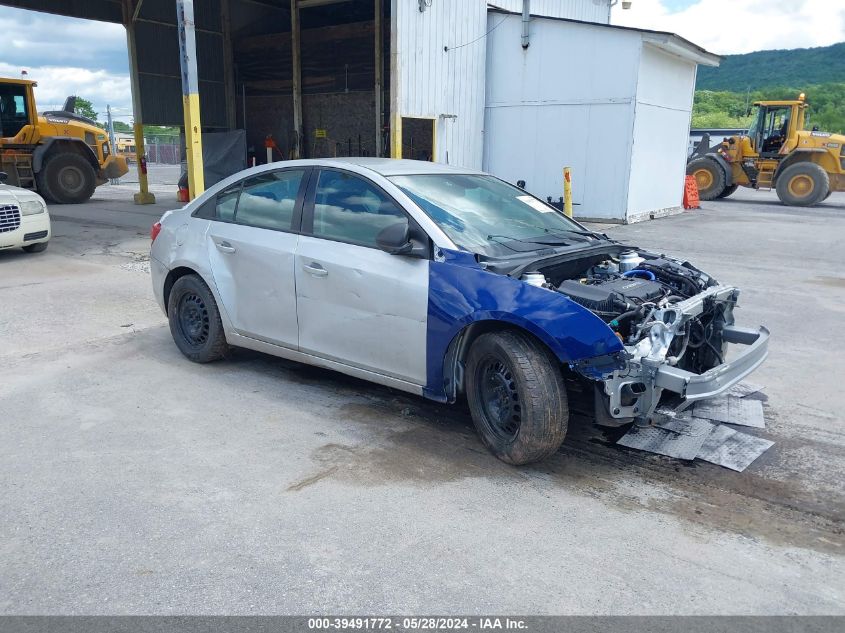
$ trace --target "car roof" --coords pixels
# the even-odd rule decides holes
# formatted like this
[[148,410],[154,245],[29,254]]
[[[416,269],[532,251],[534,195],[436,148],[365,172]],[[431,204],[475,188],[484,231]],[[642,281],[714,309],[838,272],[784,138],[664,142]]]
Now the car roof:
[[339,157],[296,161],[300,163],[310,163],[316,165],[336,166],[353,165],[367,169],[384,176],[431,174],[481,174],[481,171],[426,161],[372,157]]

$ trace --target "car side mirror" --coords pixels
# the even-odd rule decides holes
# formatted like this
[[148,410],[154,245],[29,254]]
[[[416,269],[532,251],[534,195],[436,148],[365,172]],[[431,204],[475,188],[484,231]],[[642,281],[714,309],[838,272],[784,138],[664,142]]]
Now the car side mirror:
[[411,238],[411,232],[410,225],[407,218],[383,228],[376,236],[376,243],[379,249],[393,255],[403,255],[415,257],[424,257],[427,255],[425,245],[418,240]]
[[6,172],[0,171],[0,183],[4,183],[6,182],[8,178],[8,174]]

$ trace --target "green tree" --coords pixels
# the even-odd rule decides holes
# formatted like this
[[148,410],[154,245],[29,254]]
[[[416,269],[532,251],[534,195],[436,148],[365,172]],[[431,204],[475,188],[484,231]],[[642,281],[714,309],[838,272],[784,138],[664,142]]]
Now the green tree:
[[801,92],[805,93],[807,102],[810,106],[807,121],[807,128],[817,125],[820,130],[833,133],[845,133],[845,83],[831,83],[795,86],[776,86],[739,92],[726,91],[698,90],[695,94],[692,117],[692,128],[747,128],[750,122],[749,110],[755,101],[772,100],[794,100]]
[[92,102],[86,99],[77,96],[75,103],[75,112],[80,115],[88,118],[97,121],[98,114],[94,108]]

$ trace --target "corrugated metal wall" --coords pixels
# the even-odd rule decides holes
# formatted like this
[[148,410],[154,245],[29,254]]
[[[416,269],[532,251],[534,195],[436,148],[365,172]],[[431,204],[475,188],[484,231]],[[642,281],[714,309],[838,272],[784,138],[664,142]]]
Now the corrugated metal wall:
[[691,117],[696,71],[696,65],[647,44],[643,47],[640,59],[636,100],[631,173],[628,198],[629,221],[645,219],[654,213],[679,210],[682,202],[682,185],[685,176],[687,143]]
[[544,199],[550,196],[556,201],[563,193],[562,170],[566,165],[573,169],[573,192],[576,217],[603,218],[625,221],[638,65],[642,37],[636,32],[555,20],[534,19],[532,23],[530,48],[521,48],[521,16],[490,12],[490,26],[506,20],[488,36],[484,169],[510,182],[525,179],[527,190]]
[[[530,9],[532,15],[571,19],[609,24],[610,12],[610,0],[531,0]],[[489,4],[509,11],[522,12],[523,0],[490,0]]]
[[[144,122],[149,124],[183,126],[182,92],[175,0],[144,0],[136,24],[136,46],[139,70],[139,81]],[[194,0],[195,8],[197,60],[199,78],[201,117],[203,127],[222,128],[227,127],[223,55],[224,42],[222,32],[220,0]]]
[[395,75],[392,84],[392,111],[406,117],[436,118],[436,161],[474,168],[481,168],[484,100],[486,4],[478,0],[450,0],[446,2],[434,2],[421,13],[418,1],[393,0],[393,34],[395,57],[391,70]]

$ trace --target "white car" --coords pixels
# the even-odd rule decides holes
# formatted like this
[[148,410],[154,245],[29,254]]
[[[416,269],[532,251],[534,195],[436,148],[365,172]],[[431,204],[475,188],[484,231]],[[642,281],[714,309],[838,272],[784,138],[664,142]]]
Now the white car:
[[22,248],[27,252],[40,252],[46,249],[51,236],[51,227],[50,218],[44,199],[36,193],[28,190],[3,184],[6,175],[0,171],[0,221],[0,250],[12,248]]
[[[768,330],[735,327],[733,313],[739,292],[685,262],[623,244],[591,231],[521,189],[480,172],[424,162],[371,158],[286,161],[253,168],[224,179],[184,208],[166,213],[152,228],[151,269],[155,297],[169,319],[174,342],[189,359],[204,363],[224,357],[230,344],[324,367],[447,403],[465,395],[481,439],[496,456],[513,465],[542,459],[558,450],[567,430],[569,384],[578,383],[580,394],[594,394],[596,421],[606,426],[651,422],[659,405],[680,411],[694,402],[724,392],[759,366],[767,356]],[[746,346],[744,354],[725,360],[730,343]]]

